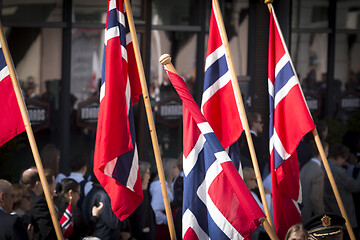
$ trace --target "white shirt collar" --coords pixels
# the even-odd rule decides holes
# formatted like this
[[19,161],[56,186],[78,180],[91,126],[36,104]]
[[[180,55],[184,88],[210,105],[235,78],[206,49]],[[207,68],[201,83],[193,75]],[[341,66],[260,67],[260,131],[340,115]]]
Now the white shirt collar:
[[316,163],[320,166],[321,166],[321,162],[317,159],[315,158],[311,158],[311,162],[312,161]]

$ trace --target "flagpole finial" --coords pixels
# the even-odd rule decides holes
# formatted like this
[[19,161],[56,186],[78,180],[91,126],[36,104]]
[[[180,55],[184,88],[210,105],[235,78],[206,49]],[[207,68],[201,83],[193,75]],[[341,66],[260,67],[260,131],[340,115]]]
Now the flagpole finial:
[[264,3],[267,4],[272,4],[273,2],[273,0],[264,0]]
[[160,56],[159,61],[162,65],[165,65],[170,63],[171,62],[171,58],[169,54],[162,54],[164,55]]

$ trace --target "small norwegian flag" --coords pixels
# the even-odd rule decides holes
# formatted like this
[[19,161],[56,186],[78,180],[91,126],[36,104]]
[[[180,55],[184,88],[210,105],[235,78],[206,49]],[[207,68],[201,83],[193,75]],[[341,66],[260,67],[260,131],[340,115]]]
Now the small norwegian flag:
[[66,209],[60,220],[60,224],[63,230],[64,239],[70,237],[73,232],[73,226],[72,213],[72,209],[71,202]]

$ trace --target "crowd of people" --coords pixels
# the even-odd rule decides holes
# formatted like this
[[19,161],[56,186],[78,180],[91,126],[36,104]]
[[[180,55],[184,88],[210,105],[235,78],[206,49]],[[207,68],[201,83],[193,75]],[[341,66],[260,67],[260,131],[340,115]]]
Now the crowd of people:
[[[82,239],[91,237],[97,239],[170,239],[168,224],[159,178],[150,171],[151,167],[150,162],[140,161],[139,166],[144,199],[135,212],[123,221],[119,220],[112,211],[110,198],[88,168],[89,160],[81,155],[74,156],[69,162],[70,174],[66,175],[59,172],[60,150],[51,143],[43,148],[41,155],[45,175],[54,205],[58,220],[64,217],[68,212],[71,205],[72,229],[62,225],[61,229],[66,239]],[[315,142],[304,139],[298,146],[300,175],[300,180],[302,188],[302,203],[299,207],[302,217],[302,222],[289,229],[286,239],[315,239],[319,236],[330,235],[348,239],[348,234],[331,185]],[[56,239],[56,234],[40,180],[38,171],[36,167],[30,167],[22,172],[21,178],[15,183],[11,183],[5,180],[0,180],[0,224],[4,224],[0,229],[0,239]],[[325,153],[329,160],[329,164],[355,236],[359,238],[359,208],[356,203],[360,190],[360,168],[356,161],[356,154],[342,143],[328,144],[326,141],[328,129],[325,123],[317,123],[319,134]],[[163,161],[167,192],[172,211],[176,234],[178,239],[182,238],[181,228],[183,179],[182,162],[183,157],[181,153],[178,159],[164,158]],[[267,204],[272,216],[272,209],[271,180],[269,172],[269,160],[266,153],[265,141],[260,136],[263,126],[261,115],[257,114],[249,114],[249,121],[265,189]],[[263,209],[255,174],[253,170],[245,142],[239,141],[242,160],[243,179],[259,206]],[[252,234],[252,239],[268,239],[267,233],[260,228]],[[327,218],[330,223],[326,227],[325,232],[324,222]],[[321,233],[313,229],[322,229]]]
[[[168,230],[164,204],[161,191],[159,178],[151,176],[151,164],[145,161],[140,161],[139,167],[142,184],[144,200],[132,215],[123,221],[119,220],[112,211],[110,198],[92,173],[87,177],[89,163],[87,158],[81,155],[74,156],[69,162],[68,166],[71,172],[68,176],[59,172],[60,151],[56,146],[50,144],[45,146],[41,153],[41,157],[45,174],[57,217],[60,223],[63,236],[67,239],[133,239],[170,239],[170,234]],[[0,239],[58,239],[44,193],[44,191],[37,168],[33,166],[23,171],[18,183],[11,183],[5,180],[0,180],[0,223],[6,222],[8,227],[0,229]],[[181,176],[178,159],[164,159],[164,169],[168,195],[171,202],[175,197],[173,183]],[[181,199],[178,206],[173,206],[178,214],[177,230],[181,239]],[[62,218],[69,217],[70,213],[71,231],[67,224],[62,224]],[[182,183],[176,185],[182,188]],[[181,188],[177,193],[183,193]],[[177,200],[183,197],[176,196]]]

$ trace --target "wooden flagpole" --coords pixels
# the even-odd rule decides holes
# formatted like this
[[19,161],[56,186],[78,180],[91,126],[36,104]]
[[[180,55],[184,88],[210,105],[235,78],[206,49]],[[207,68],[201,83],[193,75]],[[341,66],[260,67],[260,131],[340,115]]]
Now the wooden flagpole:
[[[332,173],[330,167],[318,133],[316,127],[312,130],[312,131],[316,145],[320,154],[322,161],[334,193],[336,199],[342,215],[346,222],[346,227],[348,232],[351,239],[351,240],[355,240],[356,239],[348,218],[342,201],[337,187]],[[268,7],[271,15],[273,12],[274,19],[276,23],[277,26],[279,26],[272,4],[273,0],[265,0],[264,2]],[[291,56],[290,55],[286,46],[282,33],[282,32],[279,28],[279,34],[286,52],[289,56]],[[299,79],[295,70],[291,57],[289,58],[291,66],[296,77],[296,79]],[[310,116],[312,117],[310,112],[301,87],[299,83],[299,87],[303,97],[305,103],[308,109]]]
[[143,97],[151,136],[155,158],[163,197],[170,235],[171,239],[176,240],[176,236],[173,219],[172,213],[167,192],[166,184],[163,167],[156,131],[152,113],[151,103],[150,102],[146,80],[143,66],[136,34],[133,17],[129,0],[124,0],[126,12],[128,19],[129,26],[133,44],[138,69],[139,73],[142,90]]
[[[164,54],[160,57],[159,61],[162,65],[166,66],[167,69],[172,72],[178,75],[177,71],[176,70],[171,62],[171,58],[169,54]],[[274,230],[269,223],[266,218],[263,218],[259,219],[270,238],[270,239],[274,240],[278,240],[278,238]]]
[[27,134],[34,158],[35,162],[39,175],[42,186],[50,213],[57,237],[60,240],[64,239],[62,233],[60,226],[50,193],[49,186],[47,182],[37,146],[32,129],[26,107],[18,82],[17,77],[11,56],[9,52],[7,43],[3,31],[2,24],[0,24],[0,41],[4,55],[9,71],[15,93]]
[[233,85],[235,89],[235,94],[238,101],[238,104],[240,111],[241,118],[249,148],[250,154],[252,161],[257,182],[261,198],[264,208],[266,217],[271,226],[272,224],[271,217],[268,205],[266,199],[265,192],[257,159],[249,127],[241,94],[233,64],[231,55],[227,36],[220,9],[219,5],[218,0],[213,0],[214,5],[214,9],[218,18],[217,19],[219,23],[220,32],[225,48],[225,52],[227,57],[232,79]]

